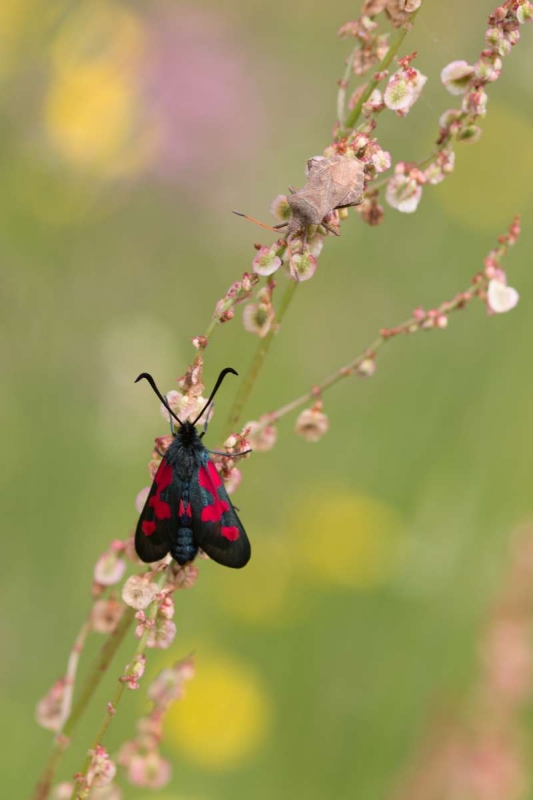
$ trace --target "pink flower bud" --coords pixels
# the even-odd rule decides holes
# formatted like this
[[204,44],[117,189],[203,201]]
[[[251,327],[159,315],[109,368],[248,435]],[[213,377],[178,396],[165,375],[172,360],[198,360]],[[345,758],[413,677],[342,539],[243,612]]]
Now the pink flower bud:
[[92,760],[87,772],[87,783],[89,786],[102,787],[111,783],[116,773],[116,765],[110,758],[106,750],[102,746],[98,746],[91,752]]
[[403,213],[413,213],[417,208],[422,196],[422,189],[418,182],[407,175],[403,175],[398,173],[389,180],[386,190],[386,199],[390,206]]
[[47,730],[58,731],[61,727],[63,721],[62,714],[66,684],[65,679],[61,678],[56,681],[45,696],[39,702],[36,709],[36,720],[39,725]]
[[453,150],[447,149],[446,150],[442,150],[437,153],[432,163],[425,169],[424,174],[428,183],[433,184],[437,184],[444,180],[445,176],[453,171],[455,160],[455,154]]
[[239,486],[242,480],[242,474],[240,470],[236,467],[232,467],[228,472],[223,474],[223,479],[224,485],[226,490],[229,495],[233,494]]
[[462,110],[474,116],[485,116],[487,110],[488,96],[485,90],[481,86],[477,89],[471,90],[464,95],[462,103]]
[[476,143],[481,138],[482,134],[482,130],[479,126],[475,125],[469,125],[464,127],[457,131],[455,135],[456,140],[468,143]]
[[158,710],[163,710],[172,702],[183,697],[184,693],[184,682],[193,678],[195,673],[194,664],[191,658],[176,663],[173,667],[169,668],[163,669],[152,682],[148,688],[148,699],[156,706]]
[[245,308],[243,314],[243,326],[248,332],[256,334],[261,338],[264,338],[270,330],[275,315],[272,306],[261,303],[249,303]]
[[520,25],[533,20],[533,3],[529,2],[529,0],[519,0],[519,4],[516,13],[516,18]]
[[151,648],[168,649],[174,640],[176,633],[176,626],[173,621],[166,618],[158,614],[156,618],[154,626],[150,629],[147,640],[147,647]]
[[[166,398],[168,404],[174,413],[183,421],[187,420],[192,422],[205,405],[207,398],[202,397],[201,394],[193,395],[187,395],[175,390],[173,390],[167,393]],[[168,411],[162,403],[160,407],[162,417],[170,423],[170,416]]]
[[390,153],[386,150],[382,150],[379,145],[374,145],[372,149],[372,165],[377,172],[386,172],[390,167],[392,162]]
[[291,255],[289,263],[290,267],[290,272],[293,278],[301,282],[311,279],[315,273],[317,268],[317,259],[309,252],[305,252],[303,253],[295,253]]
[[281,223],[289,221],[293,215],[286,195],[280,194],[274,198],[270,206],[270,213],[277,221]]
[[109,586],[119,582],[123,577],[126,567],[125,561],[114,549],[110,549],[99,557],[96,563],[93,576],[95,582],[103,586]]
[[249,421],[244,428],[249,429],[248,437],[252,450],[259,452],[265,452],[273,448],[277,439],[277,430],[274,424],[267,424],[263,426],[263,422],[264,418],[260,418],[259,422],[255,421]]
[[360,363],[356,369],[357,374],[361,377],[372,377],[375,372],[377,367],[375,359],[371,357],[367,357]]
[[452,62],[442,69],[441,74],[441,80],[446,89],[452,94],[457,95],[463,94],[470,84],[474,71],[474,67],[470,65],[464,60],[458,60]]
[[138,754],[131,757],[128,764],[128,771],[127,775],[129,782],[133,785],[149,789],[158,789],[164,787],[169,781],[171,777],[171,766],[169,762],[161,757],[158,751],[155,750],[143,755]]
[[91,614],[91,623],[92,629],[96,632],[105,634],[112,633],[115,629],[125,609],[124,604],[113,598],[107,598],[95,601]]
[[508,40],[503,30],[499,27],[491,27],[486,31],[485,38],[487,45],[499,55],[504,56],[508,55],[511,51],[512,45]]
[[120,679],[129,689],[134,690],[139,689],[139,679],[143,676],[146,665],[146,655],[142,654],[137,654],[132,661],[126,668],[126,674]]
[[192,564],[188,564],[179,569],[175,577],[175,584],[177,589],[187,589],[192,588],[198,579],[199,571],[197,567]]
[[125,583],[122,589],[122,598],[127,605],[138,610],[142,610],[148,607],[155,597],[158,591],[157,586],[144,576],[132,575]]
[[492,51],[484,51],[481,57],[474,66],[475,68],[475,76],[477,80],[486,83],[493,82],[499,78],[502,70],[502,60],[497,54]]
[[327,431],[329,426],[329,422],[327,417],[317,406],[322,404],[316,404],[313,408],[302,411],[296,421],[295,428],[295,432],[307,441],[312,442],[318,442]]
[[276,254],[277,246],[271,247],[261,247],[257,254],[253,260],[252,265],[254,272],[262,276],[268,276],[274,273],[281,267],[282,263],[281,259]]
[[420,96],[423,87],[428,78],[414,68],[409,68],[400,70],[393,75],[389,81],[384,93],[384,102],[386,107],[394,111],[400,116],[405,116]]
[[439,119],[439,128],[447,130],[453,123],[459,119],[461,112],[455,109],[449,109],[443,113]]
[[385,105],[381,91],[378,89],[374,89],[369,98],[363,105],[362,110],[364,115],[368,117],[381,111],[385,108]]
[[517,291],[502,281],[493,279],[489,281],[487,296],[487,303],[489,310],[495,313],[504,313],[513,309],[517,304],[519,300],[519,295]]

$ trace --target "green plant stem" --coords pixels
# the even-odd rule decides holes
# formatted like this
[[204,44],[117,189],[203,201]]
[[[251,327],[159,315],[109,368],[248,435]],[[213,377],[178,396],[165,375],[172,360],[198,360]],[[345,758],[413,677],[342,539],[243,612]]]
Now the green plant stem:
[[[351,361],[318,384],[306,393],[276,410],[265,415],[261,422],[259,430],[277,421],[286,415],[319,397],[326,391],[345,378],[355,373],[365,360],[374,359],[379,349],[389,341],[399,335],[410,335],[426,329],[425,324],[432,319],[428,311],[424,317],[412,317],[391,330],[385,330],[363,351]],[[440,315],[447,316],[451,313],[464,307],[481,291],[486,289],[487,280],[484,279],[483,283],[479,283],[456,296],[453,300],[442,303],[436,310]]]
[[82,686],[79,696],[73,705],[72,710],[61,731],[56,737],[47,760],[44,766],[32,796],[32,800],[43,800],[47,798],[59,764],[70,743],[71,737],[75,728],[109,666],[133,621],[135,612],[129,607],[124,613],[115,630],[108,638],[102,648],[99,655],[93,664]]
[[354,59],[356,54],[360,48],[360,44],[358,43],[351,52],[347,60],[344,74],[339,83],[339,88],[337,98],[337,116],[339,124],[342,127],[345,121],[345,116],[346,94],[347,88],[352,72]]
[[[92,760],[92,754],[101,743],[106,732],[113,718],[124,693],[126,686],[126,680],[120,680],[112,701],[108,706],[104,717],[93,740],[91,747],[85,759],[80,774],[80,782],[74,789],[71,800],[82,800],[88,796],[90,786],[83,787],[82,780],[86,775]],[[132,667],[138,657],[143,655],[146,648],[147,641],[152,627],[148,624],[143,632],[136,648],[132,659],[126,671],[125,677],[130,676]],[[159,607],[159,602],[156,598],[150,605],[145,618],[150,623],[154,621]],[[170,566],[160,573],[160,575],[155,584],[160,592],[168,578]],[[131,616],[133,621],[135,609],[127,609],[132,612]]]
[[363,106],[382,79],[379,74],[388,69],[388,68],[398,52],[420,9],[418,9],[411,14],[408,23],[398,31],[392,41],[386,54],[380,63],[374,75],[379,77],[374,77],[367,85],[354,107],[337,133],[337,138],[342,138],[354,128],[361,113]]
[[251,393],[271,344],[289,307],[299,285],[298,281],[291,281],[287,287],[283,296],[278,310],[268,333],[260,342],[255,355],[246,373],[238,391],[228,416],[224,440],[235,429],[240,420],[243,409]]

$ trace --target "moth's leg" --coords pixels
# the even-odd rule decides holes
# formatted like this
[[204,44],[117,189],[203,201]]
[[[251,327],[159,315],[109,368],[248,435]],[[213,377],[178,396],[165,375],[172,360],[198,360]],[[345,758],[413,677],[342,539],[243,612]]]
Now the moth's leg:
[[199,438],[203,438],[203,436],[207,433],[208,427],[212,414],[214,410],[214,403],[212,403],[208,411],[204,424],[203,431],[200,433]]
[[232,453],[224,452],[220,451],[208,450],[208,453],[216,455],[224,456],[229,458],[233,458],[243,456],[253,452],[251,448],[237,453]]
[[298,190],[293,186],[289,186],[288,189],[291,194],[296,194]]

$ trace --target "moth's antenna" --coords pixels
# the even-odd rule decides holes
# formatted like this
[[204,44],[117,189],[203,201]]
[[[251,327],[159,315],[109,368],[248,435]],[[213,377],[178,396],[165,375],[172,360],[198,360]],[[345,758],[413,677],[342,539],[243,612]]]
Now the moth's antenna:
[[178,422],[180,426],[184,426],[182,422],[178,417],[172,410],[169,405],[166,399],[160,392],[157,387],[153,378],[149,373],[142,373],[136,378],[135,383],[136,383],[143,379],[147,380],[151,387],[162,403],[166,408],[171,416]]
[[239,375],[234,369],[229,367],[222,370],[210,395],[204,407],[192,424],[195,425],[205,412],[206,410],[212,402],[226,375],[230,373],[235,375]]
[[285,227],[289,223],[283,223],[280,225],[273,227],[261,222],[258,220],[246,214],[234,210],[233,213],[250,221],[268,230],[273,231],[277,233],[281,228]]

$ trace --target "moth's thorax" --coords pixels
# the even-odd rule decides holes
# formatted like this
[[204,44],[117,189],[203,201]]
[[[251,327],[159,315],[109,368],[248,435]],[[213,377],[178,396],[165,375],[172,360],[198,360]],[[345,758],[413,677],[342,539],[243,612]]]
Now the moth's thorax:
[[196,427],[189,422],[185,422],[178,430],[166,453],[167,460],[176,471],[176,475],[183,480],[187,480],[192,473],[195,467],[199,465],[201,453],[206,450],[197,432]]

